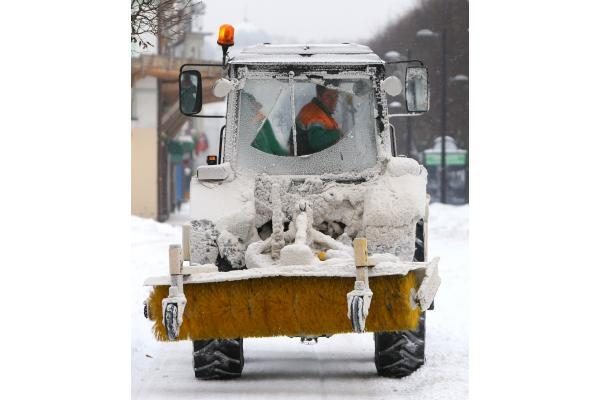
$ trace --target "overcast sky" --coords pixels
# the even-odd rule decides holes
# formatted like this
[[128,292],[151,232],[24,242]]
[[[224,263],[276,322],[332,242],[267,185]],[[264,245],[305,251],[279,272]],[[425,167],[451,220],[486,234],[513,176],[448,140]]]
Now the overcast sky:
[[[204,18],[204,31],[216,32],[220,24],[229,23],[235,26],[243,22],[245,17],[252,24],[274,37],[293,39],[305,42],[347,41],[356,42],[364,42],[378,32],[384,25],[413,7],[420,0],[372,0],[368,1],[352,0],[295,0],[291,1],[259,0],[204,0],[206,11]],[[216,34],[211,37],[216,39]]]

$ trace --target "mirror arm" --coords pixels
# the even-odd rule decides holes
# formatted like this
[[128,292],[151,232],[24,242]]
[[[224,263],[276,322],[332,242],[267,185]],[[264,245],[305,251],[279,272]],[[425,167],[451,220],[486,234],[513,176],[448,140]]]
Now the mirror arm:
[[185,67],[209,67],[211,66],[222,67],[222,64],[220,63],[201,63],[197,64],[193,63],[188,63],[190,64],[185,64],[181,65],[180,70],[180,74],[182,73]]
[[403,64],[418,63],[421,67],[425,67],[425,65],[421,60],[411,59],[412,60],[396,61],[387,61],[386,60],[385,65],[398,64]]
[[203,118],[225,118],[225,116],[223,115],[192,115],[182,114],[186,116],[186,117]]
[[388,118],[397,117],[414,117],[419,116],[424,114],[424,112],[417,112],[415,113],[397,114],[388,114]]

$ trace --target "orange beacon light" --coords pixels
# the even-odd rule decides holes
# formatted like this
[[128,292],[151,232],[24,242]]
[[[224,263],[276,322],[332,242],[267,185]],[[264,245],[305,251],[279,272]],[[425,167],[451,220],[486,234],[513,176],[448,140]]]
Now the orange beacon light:
[[222,62],[224,67],[226,64],[227,52],[229,47],[234,45],[234,26],[227,24],[220,25],[217,42],[222,48],[223,56],[223,60]]
[[234,27],[228,24],[224,24],[220,26],[219,30],[217,43],[222,46],[227,46],[225,47],[233,46],[234,44]]

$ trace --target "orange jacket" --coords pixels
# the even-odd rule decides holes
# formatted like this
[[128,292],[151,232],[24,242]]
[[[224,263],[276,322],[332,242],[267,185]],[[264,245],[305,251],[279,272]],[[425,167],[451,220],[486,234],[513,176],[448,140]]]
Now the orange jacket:
[[337,123],[331,114],[326,111],[324,107],[317,98],[313,98],[313,100],[304,106],[301,110],[296,119],[297,142],[298,148],[298,155],[311,154],[323,150],[338,141],[342,136]]

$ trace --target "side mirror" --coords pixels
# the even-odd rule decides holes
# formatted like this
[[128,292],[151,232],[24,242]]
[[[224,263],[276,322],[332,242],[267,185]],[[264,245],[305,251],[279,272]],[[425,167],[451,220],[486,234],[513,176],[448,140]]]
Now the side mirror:
[[179,96],[180,112],[185,115],[191,115],[199,113],[202,108],[202,86],[201,75],[199,71],[191,70],[180,72],[179,81]]
[[413,113],[423,113],[429,111],[429,89],[427,69],[424,67],[407,67],[406,72],[405,86],[406,100],[406,104],[408,112]]

